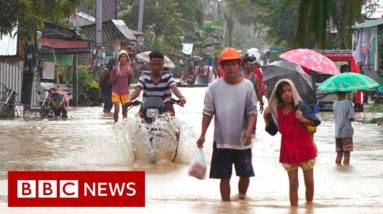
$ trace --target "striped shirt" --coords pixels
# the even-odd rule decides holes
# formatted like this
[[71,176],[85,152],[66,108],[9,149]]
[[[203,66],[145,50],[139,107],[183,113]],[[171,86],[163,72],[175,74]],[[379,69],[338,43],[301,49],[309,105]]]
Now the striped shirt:
[[173,77],[172,73],[171,73],[167,71],[163,71],[161,74],[161,78],[158,84],[154,84],[151,78],[151,74],[150,71],[144,71],[141,75],[138,81],[137,86],[143,89],[143,97],[160,97],[164,100],[170,98],[171,98],[172,93],[171,95],[170,87],[175,84],[176,84]]

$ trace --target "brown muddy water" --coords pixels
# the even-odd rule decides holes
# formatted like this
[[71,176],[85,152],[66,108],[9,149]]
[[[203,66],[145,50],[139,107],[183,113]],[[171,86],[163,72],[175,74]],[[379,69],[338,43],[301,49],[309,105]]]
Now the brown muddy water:
[[[256,137],[253,141],[253,163],[256,175],[251,180],[247,198],[241,202],[236,199],[238,177],[233,176],[231,180],[233,200],[229,203],[220,202],[219,181],[210,179],[198,180],[187,175],[188,165],[196,149],[195,142],[201,128],[203,98],[206,88],[180,88],[187,99],[187,105],[183,108],[176,106],[177,118],[174,122],[181,130],[179,157],[175,163],[170,161],[173,155],[171,151],[173,138],[169,132],[173,126],[162,125],[164,130],[168,130],[158,145],[165,144],[157,148],[157,160],[155,164],[149,164],[148,147],[148,140],[142,127],[138,127],[134,115],[138,109],[134,108],[130,110],[128,121],[114,125],[111,116],[103,115],[101,107],[70,108],[68,120],[38,120],[34,119],[7,121],[0,121],[0,213],[164,213],[328,213],[383,213],[383,127],[362,122],[353,123],[355,131],[354,140],[354,150],[351,155],[351,166],[335,166],[334,123],[331,113],[321,113],[322,122],[315,136],[315,140],[319,153],[314,171],[315,185],[314,204],[305,204],[303,176],[300,171],[299,208],[290,208],[288,194],[288,179],[287,174],[278,162],[279,156],[280,136],[271,137],[263,130],[264,124],[262,118],[258,120]],[[142,170],[146,172],[146,206],[141,208],[7,208],[7,174],[8,170]],[[208,163],[211,161],[213,122],[209,128],[204,153]],[[357,115],[359,121],[365,121],[383,114],[362,113]]]

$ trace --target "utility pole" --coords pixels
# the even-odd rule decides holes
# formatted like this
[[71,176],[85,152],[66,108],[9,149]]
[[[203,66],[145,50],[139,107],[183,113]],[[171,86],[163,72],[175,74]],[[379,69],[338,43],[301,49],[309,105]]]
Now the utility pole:
[[100,70],[101,64],[101,58],[102,40],[102,20],[103,22],[102,13],[102,6],[103,0],[97,0],[96,3],[96,62],[95,67],[96,73],[94,73],[98,76]]
[[[138,31],[141,32],[142,32],[143,22],[144,6],[144,0],[140,0],[139,6],[139,10],[138,27]],[[142,36],[140,36],[139,38],[138,36],[138,42],[137,40],[139,48],[141,47],[142,43]]]

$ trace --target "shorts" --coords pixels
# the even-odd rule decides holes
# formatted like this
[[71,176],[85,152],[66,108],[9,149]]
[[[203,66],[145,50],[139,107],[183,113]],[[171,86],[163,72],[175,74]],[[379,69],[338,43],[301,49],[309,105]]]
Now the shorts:
[[344,138],[336,138],[336,152],[340,153],[344,152],[348,152],[353,151],[353,138],[351,137],[346,137]]
[[314,160],[316,159],[310,159],[312,160],[305,161],[298,164],[292,164],[282,163],[282,165],[287,172],[291,172],[297,170],[299,166],[300,167],[301,167],[303,171],[305,171],[313,169],[316,161]]
[[218,149],[214,141],[213,148],[213,152],[212,157],[209,177],[219,179],[230,177],[232,174],[232,165],[234,165],[236,171],[236,175],[240,177],[250,177],[254,176],[254,172],[252,164],[252,153],[251,149],[240,150],[232,149]]
[[123,105],[127,103],[128,103],[129,99],[129,94],[118,95],[117,93],[112,92],[112,102],[115,103],[121,103]]

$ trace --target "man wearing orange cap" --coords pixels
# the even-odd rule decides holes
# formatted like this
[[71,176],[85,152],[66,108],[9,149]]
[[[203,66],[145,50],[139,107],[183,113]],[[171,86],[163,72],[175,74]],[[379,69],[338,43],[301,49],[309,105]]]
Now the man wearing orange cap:
[[220,179],[220,191],[222,201],[230,201],[230,180],[232,172],[232,165],[234,164],[237,176],[239,176],[238,190],[240,199],[244,199],[249,185],[250,179],[254,174],[252,163],[252,154],[251,150],[252,146],[252,140],[257,117],[257,108],[256,106],[257,100],[253,84],[248,80],[243,78],[240,74],[241,57],[238,51],[233,48],[225,48],[220,55],[219,62],[225,72],[223,77],[211,83],[205,95],[204,104],[201,135],[197,141],[197,147],[202,148],[205,141],[206,132],[213,117],[214,117],[214,127],[213,152],[211,161],[210,178]]
[[127,52],[125,50],[121,50],[118,55],[117,60],[117,65],[113,67],[110,76],[110,82],[112,85],[112,100],[114,107],[114,122],[118,122],[119,107],[121,102],[122,107],[122,111],[123,119],[127,119],[127,105],[129,98],[129,86],[132,82],[134,78],[133,70],[130,64],[130,59]]

